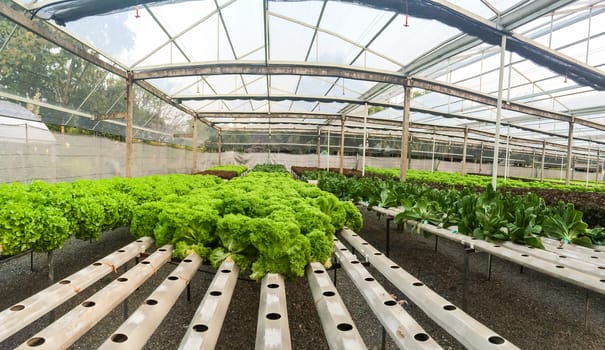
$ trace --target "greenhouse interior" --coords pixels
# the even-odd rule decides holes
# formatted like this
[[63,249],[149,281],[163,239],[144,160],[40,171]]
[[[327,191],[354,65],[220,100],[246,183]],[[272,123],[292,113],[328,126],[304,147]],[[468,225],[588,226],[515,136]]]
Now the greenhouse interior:
[[0,2],[0,318],[0,349],[564,349],[605,349],[605,43],[605,0],[4,0]]

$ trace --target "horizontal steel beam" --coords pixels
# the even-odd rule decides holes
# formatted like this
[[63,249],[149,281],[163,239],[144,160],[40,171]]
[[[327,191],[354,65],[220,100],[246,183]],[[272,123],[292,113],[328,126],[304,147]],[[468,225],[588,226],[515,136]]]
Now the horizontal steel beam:
[[[98,53],[92,52],[92,48],[80,43],[78,45],[74,39],[70,38],[65,34],[54,28],[49,23],[42,23],[35,21],[30,17],[13,9],[3,1],[0,5],[0,14],[18,25],[59,46],[77,56],[103,69],[123,78],[127,78],[127,71],[122,67],[106,62],[111,59]],[[106,60],[102,59],[103,56]]]
[[402,85],[405,77],[399,73],[340,64],[319,64],[290,61],[274,61],[267,63],[263,61],[216,61],[214,62],[174,64],[136,68],[133,72],[135,80],[155,79],[186,76],[242,74],[253,75],[289,75],[335,77],[357,80],[375,81],[398,85]]

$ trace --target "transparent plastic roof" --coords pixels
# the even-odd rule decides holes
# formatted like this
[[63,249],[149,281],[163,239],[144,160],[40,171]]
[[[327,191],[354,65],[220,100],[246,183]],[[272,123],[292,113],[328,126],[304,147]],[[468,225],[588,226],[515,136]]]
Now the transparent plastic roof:
[[[67,32],[117,63],[122,69],[135,72],[157,69],[167,71],[181,69],[187,73],[177,76],[157,77],[146,80],[176,102],[195,112],[217,130],[287,128],[316,130],[320,128],[340,131],[340,116],[363,117],[369,104],[369,125],[390,132],[401,130],[403,95],[403,86],[366,80],[317,75],[317,70],[326,66],[349,67],[428,79],[496,98],[498,94],[500,66],[500,33],[508,34],[503,71],[503,100],[591,121],[602,126],[605,122],[605,1],[525,0],[464,0],[453,2],[408,0],[294,1],[233,0],[167,1],[90,1],[14,0],[21,6],[57,23]],[[415,87],[412,94],[410,122],[426,128],[448,126],[495,133],[496,106]],[[502,134],[566,144],[569,122],[503,109],[502,114]],[[172,107],[159,108],[139,125],[164,132],[189,130],[191,117]],[[303,62],[316,69],[308,74],[265,74],[243,73],[250,62],[263,63]],[[190,65],[243,63],[242,74],[196,74]],[[577,125],[574,130],[575,145],[605,141],[603,129]],[[364,126],[356,119],[346,123],[352,126]],[[82,109],[75,100],[69,108]],[[281,113],[281,119],[271,118],[274,113]]]

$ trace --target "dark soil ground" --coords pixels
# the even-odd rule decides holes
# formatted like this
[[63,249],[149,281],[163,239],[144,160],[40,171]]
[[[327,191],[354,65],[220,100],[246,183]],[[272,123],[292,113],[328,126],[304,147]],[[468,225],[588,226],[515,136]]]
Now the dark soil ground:
[[[605,349],[605,297],[526,269],[521,272],[519,266],[497,259],[493,260],[491,281],[486,278],[486,256],[480,252],[470,256],[469,292],[466,312],[514,344],[523,349]],[[439,294],[458,306],[462,305],[463,262],[464,254],[463,247],[441,239],[435,253],[434,237],[427,238],[408,233],[392,232],[390,249],[391,258]],[[260,284],[242,276],[238,282],[216,349],[254,349]],[[306,277],[286,284],[289,322],[293,349],[328,349]],[[30,272],[29,255],[0,263],[0,310],[6,309],[47,286],[46,254],[34,254],[34,272]],[[191,302],[183,294],[147,344],[146,349],[176,349],[213,276],[213,268],[203,265],[191,283]],[[55,256],[55,281],[63,278],[126,244],[132,240],[125,228],[104,234],[99,241],[93,243],[71,240]],[[365,301],[343,270],[336,270],[337,287],[369,349],[381,349],[382,328]],[[123,322],[123,307],[118,307],[73,345],[72,349],[95,349]],[[441,346],[447,349],[463,349],[461,345],[426,316],[417,306],[410,302],[404,307]],[[365,222],[361,235],[378,249],[385,251],[385,218],[363,210]],[[174,268],[174,264],[168,264],[128,298],[128,309],[131,314]],[[48,325],[52,315],[47,315],[0,344],[0,349],[12,349]],[[117,277],[119,272],[104,279],[85,290],[56,310],[53,317],[57,318]],[[407,299],[374,270],[369,268],[374,277],[391,293],[402,299]],[[395,349],[394,343],[387,339],[386,349]]]

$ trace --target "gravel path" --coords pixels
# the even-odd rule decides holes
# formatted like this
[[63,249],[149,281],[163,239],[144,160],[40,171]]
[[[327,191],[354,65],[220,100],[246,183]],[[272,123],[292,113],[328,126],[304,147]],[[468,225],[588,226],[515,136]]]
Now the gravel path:
[[[605,349],[605,296],[589,293],[589,311],[585,321],[586,291],[527,269],[521,271],[519,266],[494,258],[490,282],[486,277],[486,254],[477,253],[470,256],[469,305],[465,311],[519,347],[525,349]],[[434,252],[434,239],[407,233],[393,233],[391,239],[391,258],[453,304],[462,306],[463,250],[461,246],[444,240],[439,241],[438,252]],[[260,284],[242,276],[238,282],[216,349],[254,349]],[[286,284],[289,322],[294,349],[328,349],[307,281],[303,278]],[[34,272],[30,271],[29,255],[0,262],[0,310],[4,310],[49,285],[47,277],[46,254],[34,254]],[[191,302],[183,293],[167,317],[147,344],[146,349],[175,349],[185,332],[189,322],[213,277],[213,268],[203,265],[191,283]],[[99,241],[92,243],[73,240],[68,241],[63,249],[55,254],[55,281],[63,278],[132,241],[126,229],[104,233]],[[381,349],[382,328],[362,297],[344,271],[336,270],[337,288],[345,302],[364,340],[370,349]],[[118,307],[73,345],[71,349],[95,349],[123,322],[123,307]],[[413,303],[409,302],[405,308],[441,346],[447,349],[463,349],[461,345],[432,321]],[[385,218],[362,210],[366,225],[360,234],[375,247],[383,251],[385,247]],[[131,314],[176,266],[168,263],[128,298],[128,309]],[[48,314],[0,344],[0,349],[12,349],[48,325],[52,316]],[[85,290],[53,312],[56,319],[116,278],[120,274],[113,274]],[[373,276],[391,293],[402,299],[407,299],[374,269],[368,268]],[[395,345],[387,338],[386,349],[396,349]]]

